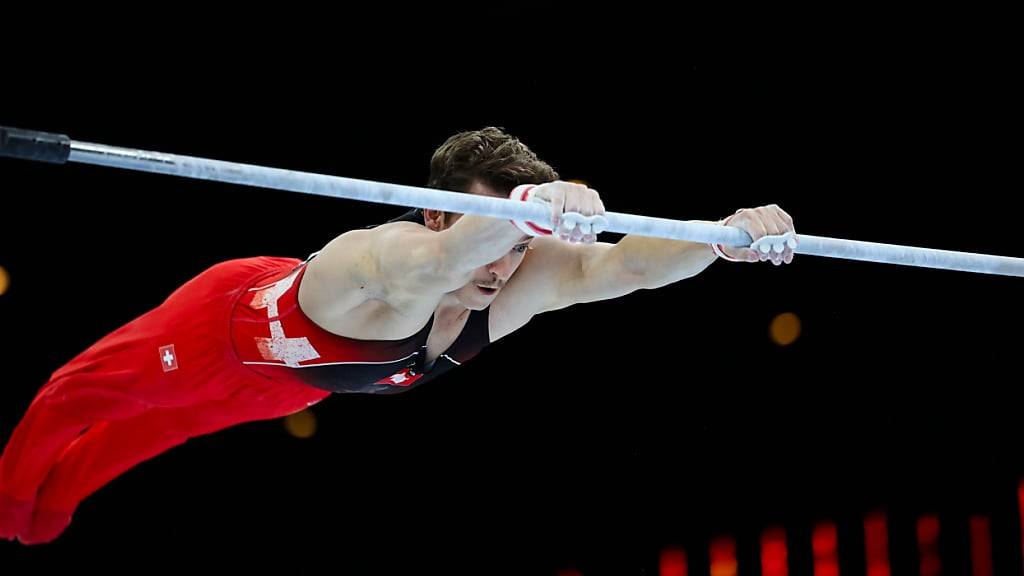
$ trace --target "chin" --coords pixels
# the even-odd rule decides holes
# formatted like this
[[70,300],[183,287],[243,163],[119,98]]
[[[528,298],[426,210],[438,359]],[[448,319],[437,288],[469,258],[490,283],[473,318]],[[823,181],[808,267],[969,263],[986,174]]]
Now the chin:
[[466,308],[472,311],[478,311],[486,309],[493,301],[493,299],[482,300],[480,299],[475,299],[471,301],[467,301],[463,300],[462,303]]
[[[497,292],[491,296],[477,295],[479,294],[459,295],[458,301],[468,309],[474,311],[483,310],[490,306],[497,294]],[[477,287],[473,286],[471,290],[475,291]]]

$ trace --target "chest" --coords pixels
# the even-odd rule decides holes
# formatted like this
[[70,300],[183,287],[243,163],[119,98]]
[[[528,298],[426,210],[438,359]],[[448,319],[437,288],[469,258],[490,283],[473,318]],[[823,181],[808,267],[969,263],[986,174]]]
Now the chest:
[[438,314],[427,337],[425,364],[430,367],[438,357],[451,347],[465,327],[470,314],[468,310],[460,314]]

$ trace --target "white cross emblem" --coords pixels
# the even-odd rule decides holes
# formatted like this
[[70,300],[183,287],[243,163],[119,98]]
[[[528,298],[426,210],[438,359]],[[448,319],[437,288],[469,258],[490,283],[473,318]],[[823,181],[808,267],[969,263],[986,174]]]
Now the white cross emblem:
[[158,351],[161,361],[161,366],[164,372],[167,372],[178,369],[178,360],[174,348],[174,344],[160,347]]
[[272,319],[269,325],[271,338],[257,337],[256,342],[257,348],[264,359],[282,361],[286,366],[297,367],[304,361],[320,358],[319,354],[306,337],[294,338],[286,337],[280,320],[272,320],[278,317],[278,299],[291,288],[297,275],[298,269],[288,276],[268,287],[258,290],[250,305],[254,309],[267,308],[268,318]]
[[406,368],[401,371],[378,381],[374,384],[404,387],[410,386],[419,379],[423,375],[417,373],[410,368]]

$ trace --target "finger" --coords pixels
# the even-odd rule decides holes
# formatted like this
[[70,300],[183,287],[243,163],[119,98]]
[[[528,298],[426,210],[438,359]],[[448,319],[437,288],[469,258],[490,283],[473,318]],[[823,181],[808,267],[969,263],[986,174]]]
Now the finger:
[[783,234],[785,229],[785,225],[780,216],[776,214],[774,210],[767,208],[756,211],[765,226],[766,234],[775,236]]
[[562,182],[561,190],[565,198],[564,207],[561,209],[565,212],[580,212],[583,208],[583,200],[585,188],[574,182]]
[[587,215],[589,216],[603,214],[604,208],[599,195],[596,190],[590,189],[588,188],[586,192],[587,196],[589,213]]
[[576,224],[571,217],[562,220],[557,230],[558,238],[564,241],[571,241],[572,235],[577,228]]
[[758,253],[755,251],[747,248],[737,247],[723,247],[723,253],[727,256],[734,259],[747,262],[757,262],[759,258]]
[[580,213],[586,216],[592,216],[596,213],[597,195],[592,190],[586,189],[582,193],[580,201]]
[[766,235],[766,228],[762,221],[754,211],[742,211],[737,218],[730,221],[729,225],[741,228],[749,234],[753,242],[755,242],[762,237]]
[[550,191],[550,197],[552,220],[552,230],[557,230],[561,222],[561,217],[564,211],[565,195],[564,190],[557,186],[553,186]]
[[577,185],[571,185],[564,190],[564,212],[572,212],[581,213],[584,208],[583,201],[583,193]]
[[771,207],[777,215],[785,224],[788,231],[794,231],[795,229],[793,218],[786,212],[777,205],[773,204],[772,203]]

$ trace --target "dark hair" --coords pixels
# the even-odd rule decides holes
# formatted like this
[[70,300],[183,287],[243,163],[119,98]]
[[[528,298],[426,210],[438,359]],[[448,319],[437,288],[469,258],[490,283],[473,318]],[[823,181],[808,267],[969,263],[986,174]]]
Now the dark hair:
[[475,180],[479,181],[499,192],[507,194],[519,184],[538,184],[556,180],[560,177],[551,166],[539,159],[535,153],[517,139],[499,128],[488,127],[480,130],[459,133],[451,137],[435,151],[431,160],[431,171],[427,187],[462,192],[467,192]]

